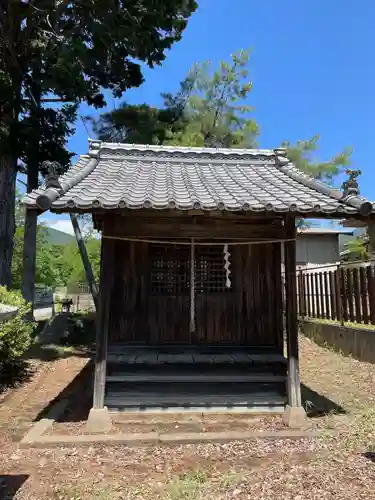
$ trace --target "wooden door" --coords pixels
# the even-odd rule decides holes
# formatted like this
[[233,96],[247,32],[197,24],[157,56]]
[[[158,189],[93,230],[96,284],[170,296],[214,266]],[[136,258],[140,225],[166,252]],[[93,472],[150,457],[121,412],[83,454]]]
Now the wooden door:
[[222,245],[215,245],[211,246],[197,246],[195,253],[195,306],[196,330],[193,337],[196,343],[207,344],[231,344],[240,342],[241,324],[241,294],[237,287],[234,260],[234,248]]
[[[233,257],[229,249],[221,245],[204,246],[196,245],[194,251],[195,295],[192,305],[190,292],[191,280],[191,247],[187,245],[172,246],[152,245],[150,249],[151,261],[151,284],[149,302],[149,342],[153,344],[174,343],[210,344],[231,343],[238,343],[240,334],[241,308],[240,293],[236,287],[233,271]],[[195,324],[195,330],[190,332],[191,306],[194,310]]]
[[114,272],[114,281],[111,302],[109,342],[161,344],[170,343],[232,344],[277,346],[282,352],[283,341],[282,302],[280,243],[257,245],[245,245],[229,246],[229,276],[225,270],[224,246],[195,246],[195,299],[194,303],[195,331],[190,332],[191,303],[190,298],[190,269],[191,249],[189,245],[163,245],[134,242],[116,241],[114,262],[105,262],[104,272]]
[[186,245],[154,244],[150,246],[150,288],[148,304],[148,326],[149,336],[148,340],[149,344],[191,343],[190,327],[190,247]]

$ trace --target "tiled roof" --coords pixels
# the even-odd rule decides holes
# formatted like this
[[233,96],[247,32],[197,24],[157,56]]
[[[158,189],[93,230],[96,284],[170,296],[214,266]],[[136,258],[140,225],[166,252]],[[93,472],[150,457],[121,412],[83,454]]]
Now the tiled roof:
[[81,156],[78,162],[59,178],[61,188],[52,187],[50,182],[26,196],[24,203],[28,208],[50,209],[55,212],[68,211],[94,211],[98,209],[139,208],[169,209],[174,208],[185,210],[189,209],[267,212],[293,212],[307,216],[319,213],[341,215],[369,214],[375,207],[361,196],[344,197],[341,191],[332,188],[301,173],[287,160],[285,150],[256,150],[195,148],[104,143],[97,141],[91,141],[88,155]]

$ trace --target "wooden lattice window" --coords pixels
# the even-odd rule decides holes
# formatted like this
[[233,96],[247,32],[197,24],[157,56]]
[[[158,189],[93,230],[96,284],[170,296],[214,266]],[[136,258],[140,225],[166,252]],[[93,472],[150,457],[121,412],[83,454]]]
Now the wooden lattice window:
[[174,246],[166,244],[166,246],[156,245],[151,245],[151,293],[155,295],[179,295],[189,293],[190,279],[190,250],[188,246]]
[[[175,295],[188,294],[190,291],[190,284],[191,278],[190,273],[191,253],[191,249],[189,245],[179,246],[166,244],[165,246],[159,245],[151,245],[151,293],[154,295]],[[233,290],[232,257],[230,253],[225,256],[223,246],[202,246],[196,245],[194,251],[194,273],[195,289],[196,293],[226,293]],[[226,262],[228,268],[225,267]]]
[[[197,293],[212,293],[229,292],[233,290],[232,258],[230,253],[225,257],[223,246],[197,246],[195,253],[195,288]],[[229,263],[228,270],[225,267],[226,260]]]

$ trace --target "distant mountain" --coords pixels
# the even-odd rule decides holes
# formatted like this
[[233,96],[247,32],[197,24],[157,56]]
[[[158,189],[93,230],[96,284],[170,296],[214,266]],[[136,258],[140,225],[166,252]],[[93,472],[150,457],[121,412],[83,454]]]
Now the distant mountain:
[[46,241],[49,244],[62,245],[66,245],[70,243],[75,239],[74,236],[69,234],[50,227],[45,226],[43,229]]

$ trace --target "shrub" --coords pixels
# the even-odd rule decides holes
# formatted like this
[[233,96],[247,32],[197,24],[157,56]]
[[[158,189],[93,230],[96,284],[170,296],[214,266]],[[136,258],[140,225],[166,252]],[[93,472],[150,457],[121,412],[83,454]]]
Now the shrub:
[[31,305],[23,299],[21,292],[14,290],[9,290],[5,287],[0,286],[0,303],[17,307],[19,311],[15,317],[8,321],[0,322],[0,371],[5,366],[15,362],[25,353],[31,342],[33,332],[37,325],[34,321],[29,321],[24,317],[31,311]]

